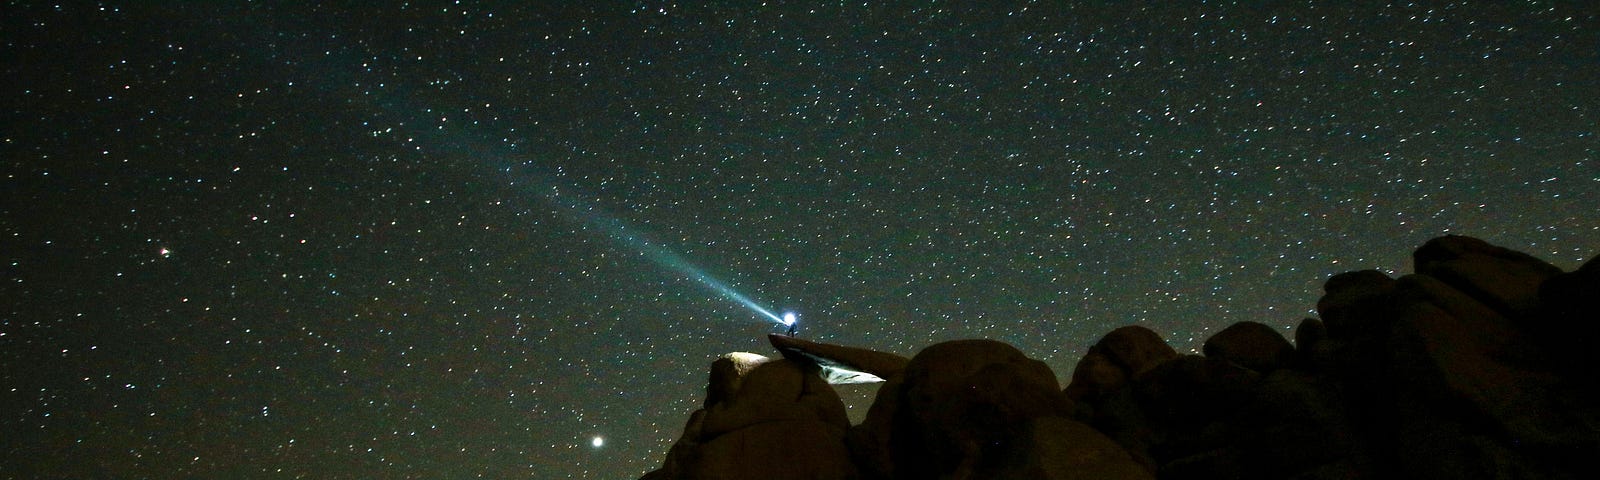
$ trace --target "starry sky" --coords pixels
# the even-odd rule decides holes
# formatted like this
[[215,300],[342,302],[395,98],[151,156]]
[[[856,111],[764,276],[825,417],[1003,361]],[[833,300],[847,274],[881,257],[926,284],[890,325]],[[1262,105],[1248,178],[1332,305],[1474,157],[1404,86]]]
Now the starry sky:
[[[1088,346],[1113,327],[1140,323],[1187,351],[1233,321],[1255,320],[1287,329],[1310,314],[1327,275],[1358,269],[1409,270],[1409,251],[1445,233],[1474,235],[1572,269],[1600,251],[1600,17],[1592,2],[822,2],[728,2],[720,7],[658,2],[399,2],[314,7],[295,2],[8,2],[0,12],[0,269],[0,478],[634,478],[656,467],[702,397],[708,362],[727,351],[772,353],[763,336],[782,329],[734,294],[767,311],[800,313],[801,337],[910,355],[933,342],[963,338],[1002,339],[1066,376]],[[858,419],[872,391],[842,388]]]

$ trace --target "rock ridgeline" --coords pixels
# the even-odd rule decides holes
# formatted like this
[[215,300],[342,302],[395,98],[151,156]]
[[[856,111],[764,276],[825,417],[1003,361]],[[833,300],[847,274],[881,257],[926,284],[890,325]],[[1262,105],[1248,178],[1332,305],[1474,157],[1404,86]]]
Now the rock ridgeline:
[[[774,336],[781,360],[740,352],[713,361],[704,407],[694,413],[661,468],[643,479],[1316,479],[1436,478],[1441,479],[1600,479],[1600,357],[1592,343],[1600,326],[1600,256],[1568,274],[1534,257],[1468,237],[1450,236],[1429,241],[1414,253],[1415,273],[1396,278],[1369,269],[1330,277],[1317,307],[1320,319],[1305,319],[1295,328],[1293,345],[1272,327],[1250,321],[1232,325],[1205,341],[1202,355],[1180,355],[1153,331],[1135,325],[1112,330],[1087,351],[1064,390],[1049,367],[998,341],[964,340],[935,344],[908,359],[891,354]],[[826,366],[885,379],[862,424],[850,426],[843,403],[820,371]]]

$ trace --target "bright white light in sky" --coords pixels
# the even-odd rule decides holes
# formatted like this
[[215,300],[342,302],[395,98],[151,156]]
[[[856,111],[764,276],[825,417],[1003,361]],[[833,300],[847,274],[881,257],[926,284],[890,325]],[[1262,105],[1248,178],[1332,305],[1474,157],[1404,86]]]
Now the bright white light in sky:
[[596,448],[604,446],[604,438],[600,436],[594,436],[591,441],[591,445]]
[[796,321],[796,315],[792,312],[785,312],[782,321],[784,325],[793,325]]

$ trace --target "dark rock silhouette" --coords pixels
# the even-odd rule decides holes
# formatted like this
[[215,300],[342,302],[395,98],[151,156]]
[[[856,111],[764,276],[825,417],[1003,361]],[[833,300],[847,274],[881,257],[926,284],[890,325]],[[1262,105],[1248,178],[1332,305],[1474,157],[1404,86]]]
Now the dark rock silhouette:
[[770,343],[786,357],[796,361],[814,363],[822,368],[824,379],[833,384],[871,383],[880,382],[899,375],[904,369],[909,360],[898,355],[865,349],[819,343],[773,334],[768,336]]
[[1294,358],[1294,346],[1276,330],[1264,324],[1246,321],[1231,325],[1205,341],[1203,351],[1206,356],[1226,360],[1258,372],[1267,373],[1288,365]]
[[[879,393],[900,397],[888,403],[896,408],[872,411],[861,429],[891,427],[886,450],[892,470],[873,473],[898,478],[1076,478],[1044,476],[1055,463],[1048,456],[1073,456],[1048,446],[1077,444],[1092,452],[1098,470],[1139,472],[1132,460],[1104,436],[1071,419],[1072,403],[1061,391],[1053,372],[1044,363],[1028,358],[1008,344],[987,340],[960,340],[930,346],[912,358],[900,380],[899,390]],[[888,422],[873,422],[873,414],[890,416]]]
[[1529,255],[1493,245],[1475,238],[1460,236],[1447,236],[1428,241],[1413,254],[1415,273],[1433,277],[1468,295],[1508,317],[1520,319],[1532,315],[1539,305],[1538,292],[1539,286],[1551,277],[1563,273],[1560,269]]
[[[1341,479],[1422,478],[1453,479],[1600,479],[1600,398],[1592,342],[1600,326],[1600,256],[1569,273],[1531,256],[1468,237],[1448,236],[1429,241],[1414,253],[1415,273],[1394,278],[1373,269],[1336,275],[1327,280],[1316,318],[1302,319],[1289,342],[1279,330],[1257,322],[1236,323],[1204,341],[1203,355],[1180,355],[1154,332],[1139,326],[1117,328],[1096,342],[1078,363],[1065,390],[1049,367],[1005,344],[982,339],[933,344],[909,359],[886,353],[784,338],[772,339],[787,360],[771,360],[752,354],[731,354],[713,362],[705,407],[695,412],[661,468],[646,479],[1135,479],[1142,478]],[[827,379],[848,383],[868,378],[885,380],[863,423],[851,427]]]

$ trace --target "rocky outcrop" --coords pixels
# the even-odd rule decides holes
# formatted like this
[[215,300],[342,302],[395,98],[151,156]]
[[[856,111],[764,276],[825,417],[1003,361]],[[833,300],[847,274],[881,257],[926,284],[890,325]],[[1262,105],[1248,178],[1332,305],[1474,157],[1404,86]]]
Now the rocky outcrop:
[[1543,283],[1551,277],[1562,273],[1560,269],[1530,255],[1493,245],[1475,238],[1460,236],[1446,236],[1431,240],[1418,249],[1413,256],[1415,272],[1437,279],[1507,317],[1520,319],[1533,315],[1539,306],[1538,290]]
[[1527,322],[1527,328],[1535,339],[1551,357],[1552,362],[1561,367],[1564,374],[1578,383],[1577,387],[1590,393],[1593,398],[1600,398],[1600,370],[1592,367],[1600,363],[1600,350],[1587,344],[1600,336],[1600,256],[1596,256],[1576,271],[1550,277],[1540,288],[1539,293],[1541,313]]
[[1178,356],[1177,352],[1156,333],[1142,326],[1125,326],[1114,330],[1106,335],[1089,349],[1084,358],[1080,360],[1074,372],[1074,376],[1065,393],[1074,400],[1098,397],[1117,390],[1127,383],[1129,379],[1142,374],[1167,361]]
[[769,342],[787,358],[804,363],[813,363],[822,368],[823,377],[831,384],[874,383],[898,376],[910,360],[898,355],[865,349],[807,341],[789,336],[769,335]]
[[[930,478],[977,479],[1004,478],[1054,479],[1083,477],[1084,472],[1121,472],[1133,475],[1110,478],[1139,478],[1145,473],[1115,442],[1071,417],[1071,401],[1061,392],[1054,373],[1044,363],[1030,359],[1007,344],[986,340],[961,340],[929,346],[910,360],[903,375],[886,384],[864,423],[851,431],[851,443],[860,461],[874,477],[911,479]],[[1070,459],[1080,459],[1087,470],[1072,469]]]
[[1465,237],[1444,237],[1425,244],[1415,255],[1417,273],[1394,278],[1377,271],[1350,272],[1329,278],[1317,307],[1322,318],[1301,321],[1294,348],[1273,329],[1249,321],[1231,326],[1205,341],[1205,356],[1183,356],[1128,379],[1126,387],[1110,392],[1080,370],[1068,392],[1074,392],[1080,379],[1098,393],[1077,410],[1164,478],[1385,478],[1397,476],[1432,478],[1591,478],[1596,472],[1580,459],[1600,453],[1600,416],[1593,390],[1537,331],[1542,327],[1597,314],[1593,306],[1556,307],[1581,294],[1559,283],[1582,273],[1564,274],[1535,258]]
[[[677,479],[858,479],[857,470],[843,441],[849,424],[843,402],[830,386],[819,377],[815,366],[781,359],[775,360],[751,353],[732,353],[713,361],[704,407],[691,415],[682,435],[670,450],[662,468],[643,477],[654,480]],[[784,461],[751,461],[752,458],[780,459]]]
[[1264,324],[1246,321],[1237,323],[1224,329],[1204,342],[1203,351],[1207,357],[1223,359],[1260,373],[1267,373],[1287,365],[1292,361],[1295,354],[1294,346],[1276,330]]
[[[1050,368],[1006,344],[985,340],[963,340],[932,345],[910,358],[777,336],[772,343],[788,360],[733,353],[714,362],[705,407],[695,413],[662,468],[645,478],[985,479],[1158,478],[1320,479],[1325,478],[1573,479],[1600,478],[1592,459],[1600,454],[1600,395],[1595,370],[1597,350],[1587,345],[1600,323],[1600,257],[1566,273],[1536,258],[1468,237],[1441,237],[1417,249],[1413,273],[1396,277],[1372,270],[1335,275],[1326,282],[1316,318],[1302,319],[1290,340],[1267,324],[1241,321],[1206,339],[1202,355],[1180,355],[1155,332],[1135,325],[1111,331],[1088,349],[1063,390]],[[851,427],[822,373],[825,366],[885,379],[863,423]],[[738,462],[752,456],[781,462]]]

